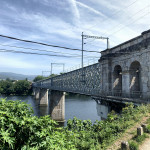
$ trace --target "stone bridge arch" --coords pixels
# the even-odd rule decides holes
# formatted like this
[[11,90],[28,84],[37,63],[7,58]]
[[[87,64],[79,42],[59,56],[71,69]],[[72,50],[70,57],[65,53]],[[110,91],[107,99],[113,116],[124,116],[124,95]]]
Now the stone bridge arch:
[[121,97],[122,91],[122,67],[120,65],[116,65],[114,68],[113,73],[113,91],[114,95],[120,95]]
[[139,96],[141,93],[141,65],[139,61],[133,61],[130,66],[129,71],[130,78],[130,82],[129,85],[130,83],[129,90],[130,88],[130,93],[131,97],[139,97]]

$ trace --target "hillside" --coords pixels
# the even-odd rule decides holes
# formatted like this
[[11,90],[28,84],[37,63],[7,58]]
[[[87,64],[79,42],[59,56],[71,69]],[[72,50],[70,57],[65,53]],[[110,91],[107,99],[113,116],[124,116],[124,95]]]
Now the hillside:
[[35,75],[28,75],[18,74],[10,72],[0,72],[0,80],[5,80],[3,79],[9,78],[13,80],[23,80],[27,78],[27,79],[31,81],[37,76]]

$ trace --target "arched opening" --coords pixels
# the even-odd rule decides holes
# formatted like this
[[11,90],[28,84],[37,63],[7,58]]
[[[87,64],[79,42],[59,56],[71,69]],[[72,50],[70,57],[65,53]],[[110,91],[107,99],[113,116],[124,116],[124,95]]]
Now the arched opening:
[[122,69],[120,65],[116,65],[118,66],[115,66],[113,74],[113,90],[114,96],[121,96],[122,94]]
[[129,69],[130,73],[130,91],[131,97],[139,97],[141,93],[141,66],[139,62],[137,61],[133,61],[135,62],[132,62],[130,66],[130,71]]

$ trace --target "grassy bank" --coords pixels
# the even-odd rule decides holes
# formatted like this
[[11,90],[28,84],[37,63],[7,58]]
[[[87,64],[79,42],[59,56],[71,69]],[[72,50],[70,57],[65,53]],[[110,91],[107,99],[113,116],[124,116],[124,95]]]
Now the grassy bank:
[[104,149],[119,137],[129,128],[137,122],[144,116],[148,114],[150,110],[150,105],[144,106],[139,106],[133,109],[133,105],[129,105],[123,109],[122,114],[119,116],[113,112],[109,114],[107,120],[101,121],[96,121],[93,125],[90,120],[78,120],[76,117],[72,120],[68,120],[67,127],[61,128],[63,127],[56,127],[57,122],[51,120],[49,116],[40,117],[32,116],[33,112],[31,107],[30,107],[25,103],[18,101],[6,101],[5,99],[1,99],[0,102],[0,149],[21,149],[25,150],[30,149],[39,150],[48,149],[59,150],[72,149],[86,150],[90,149],[95,150]]

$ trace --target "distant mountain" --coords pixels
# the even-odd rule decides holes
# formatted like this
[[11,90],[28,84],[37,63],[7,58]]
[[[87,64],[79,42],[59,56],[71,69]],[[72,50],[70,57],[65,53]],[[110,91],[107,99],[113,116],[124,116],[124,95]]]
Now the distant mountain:
[[23,80],[27,78],[27,79],[31,81],[38,75],[28,75],[18,74],[10,72],[0,72],[0,80],[4,79],[9,78],[13,80]]

